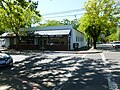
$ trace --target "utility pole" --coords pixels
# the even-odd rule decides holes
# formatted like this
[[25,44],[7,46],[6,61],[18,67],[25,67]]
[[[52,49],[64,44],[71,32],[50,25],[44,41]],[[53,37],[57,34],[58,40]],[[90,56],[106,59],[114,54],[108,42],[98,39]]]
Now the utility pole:
[[[117,25],[117,29],[116,36],[116,40],[119,41],[120,40],[119,37],[119,30],[120,20],[116,23]],[[120,4],[119,0],[117,2],[117,7],[120,8]],[[118,15],[120,15],[119,13]]]
[[117,23],[117,34],[116,32],[117,36],[116,40],[119,41],[120,40],[119,37],[119,23]]
[[76,25],[78,21],[77,20],[77,16],[75,14],[75,18],[74,21]]

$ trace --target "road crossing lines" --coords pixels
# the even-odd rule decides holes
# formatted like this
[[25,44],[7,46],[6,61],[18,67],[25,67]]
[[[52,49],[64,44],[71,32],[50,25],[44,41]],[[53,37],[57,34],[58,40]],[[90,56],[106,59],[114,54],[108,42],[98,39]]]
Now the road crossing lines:
[[[111,71],[108,69],[110,68],[105,68],[105,71],[107,75],[108,84],[109,88],[109,90],[119,90],[117,85],[113,77],[112,76],[111,72],[108,73],[110,74],[107,74],[107,71]],[[105,57],[103,53],[101,53],[102,60],[105,67],[107,64],[107,62]]]

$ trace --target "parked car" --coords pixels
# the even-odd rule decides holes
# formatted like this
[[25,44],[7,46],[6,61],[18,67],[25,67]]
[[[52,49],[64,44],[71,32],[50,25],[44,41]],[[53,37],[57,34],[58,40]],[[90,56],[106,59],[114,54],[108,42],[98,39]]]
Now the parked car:
[[13,59],[10,55],[0,52],[0,67],[5,66],[13,66]]
[[113,41],[112,46],[115,48],[120,48],[120,41]]

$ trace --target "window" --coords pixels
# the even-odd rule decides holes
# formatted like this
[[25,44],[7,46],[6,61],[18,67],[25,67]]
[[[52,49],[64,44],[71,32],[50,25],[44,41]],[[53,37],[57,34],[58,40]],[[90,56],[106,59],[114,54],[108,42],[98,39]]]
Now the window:
[[61,45],[64,45],[64,41],[61,41]]
[[76,43],[78,39],[76,35]]

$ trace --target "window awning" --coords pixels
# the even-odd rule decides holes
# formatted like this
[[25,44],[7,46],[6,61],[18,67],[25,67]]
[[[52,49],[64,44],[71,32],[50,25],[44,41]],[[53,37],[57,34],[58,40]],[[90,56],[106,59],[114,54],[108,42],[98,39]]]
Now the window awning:
[[43,30],[45,31],[42,30],[40,31],[35,31],[34,34],[37,35],[69,35],[69,34],[71,30]]

